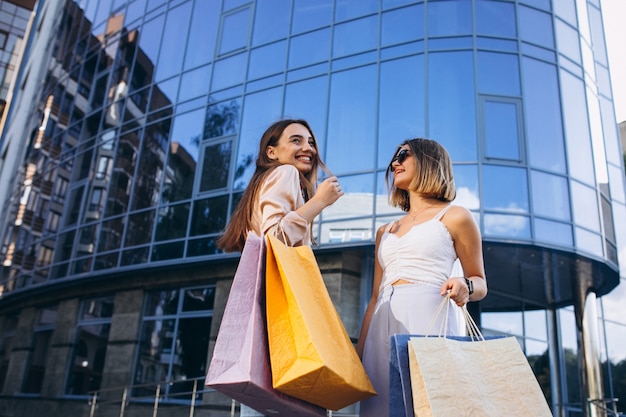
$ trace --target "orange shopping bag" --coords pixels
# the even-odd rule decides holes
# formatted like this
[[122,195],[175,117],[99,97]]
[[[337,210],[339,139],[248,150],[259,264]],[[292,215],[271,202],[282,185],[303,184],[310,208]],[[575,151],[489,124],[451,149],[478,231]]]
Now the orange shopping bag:
[[376,394],[351,341],[327,291],[313,252],[309,246],[288,247],[273,234],[267,234],[266,279],[266,302],[268,337],[273,386],[276,390],[331,410],[337,410]]

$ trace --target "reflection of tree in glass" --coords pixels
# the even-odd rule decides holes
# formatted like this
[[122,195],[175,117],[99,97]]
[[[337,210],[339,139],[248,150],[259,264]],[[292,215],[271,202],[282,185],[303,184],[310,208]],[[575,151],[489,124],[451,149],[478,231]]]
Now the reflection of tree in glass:
[[[236,100],[232,100],[227,103],[211,104],[207,109],[205,121],[203,138],[205,139],[223,136],[236,133],[237,129],[237,122],[239,118],[239,113],[240,105]],[[214,101],[210,97],[209,102]]]

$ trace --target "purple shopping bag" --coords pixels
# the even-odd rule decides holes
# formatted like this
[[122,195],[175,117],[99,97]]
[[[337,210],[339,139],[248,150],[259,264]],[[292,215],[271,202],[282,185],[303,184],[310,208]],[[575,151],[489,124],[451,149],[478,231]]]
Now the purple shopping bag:
[[234,278],[221,323],[205,383],[208,386],[266,415],[279,416],[324,417],[328,414],[325,409],[284,394],[273,389],[267,340],[265,317],[265,245],[263,239],[253,233],[249,233]]

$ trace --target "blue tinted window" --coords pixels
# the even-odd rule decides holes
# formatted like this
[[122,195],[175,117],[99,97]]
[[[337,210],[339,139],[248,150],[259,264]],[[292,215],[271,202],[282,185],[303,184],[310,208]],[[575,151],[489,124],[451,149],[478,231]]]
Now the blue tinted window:
[[477,1],[475,5],[476,21],[476,28],[475,30],[478,35],[482,35],[504,37],[517,37],[516,29],[515,12],[514,4],[494,1]]
[[338,57],[366,51],[372,49],[376,49],[378,44],[378,19],[376,15],[342,24],[335,26],[333,44],[333,57]]
[[541,242],[554,244],[571,247],[573,244],[572,225],[568,224],[536,218],[534,221],[534,232],[536,241]]
[[554,48],[554,41],[551,15],[537,10],[522,6],[519,6],[519,14],[520,36],[522,40],[549,48]]
[[472,28],[472,19],[471,2],[457,0],[453,1],[433,2],[428,3],[428,37],[445,36],[453,36],[471,34]]
[[230,87],[243,82],[246,68],[246,54],[240,54],[216,62],[214,66],[212,85],[211,90],[215,91]]
[[519,63],[517,55],[488,52],[478,52],[477,56],[478,68],[478,87],[479,93],[512,96],[520,96],[520,90]]
[[255,168],[255,163],[258,151],[258,145],[262,134],[272,122],[279,119],[281,115],[282,95],[282,88],[275,88],[273,89],[247,95],[244,102],[244,110],[242,118],[242,123],[235,169],[234,185],[234,189],[242,189],[246,187]]
[[292,33],[299,33],[313,29],[319,28],[325,26],[330,25],[332,14],[332,0],[317,0],[313,2],[309,0],[294,0],[294,6],[292,28]]
[[331,171],[338,174],[372,169],[374,165],[374,147],[376,132],[376,110],[377,106],[376,97],[376,66],[368,66],[333,74],[331,81],[331,86],[327,143],[327,149],[333,148],[333,152],[327,152],[326,161]]
[[382,63],[380,69],[379,127],[378,144],[378,168],[386,168],[396,148],[403,140],[425,135],[424,70],[424,57],[421,55]]
[[207,65],[188,72],[183,75],[181,79],[178,101],[184,101],[198,96],[207,94],[210,83],[211,65]]
[[387,9],[404,5],[415,2],[415,0],[382,0],[382,6],[383,10]]
[[519,112],[517,103],[491,100],[483,100],[484,126],[485,156],[487,158],[509,159],[518,161],[521,159],[520,150],[519,125]]
[[567,151],[569,173],[572,177],[592,185],[595,181],[593,165],[593,160],[589,157],[592,153],[585,94],[583,82],[567,72],[560,70],[562,87],[564,123],[565,134],[568,152]]
[[520,3],[524,3],[529,5],[549,11],[550,9],[550,0],[520,0]]
[[[291,0],[265,0],[256,2],[255,11],[255,22],[253,36],[253,45],[258,45],[285,38],[288,34],[289,28],[291,9]],[[271,22],[271,24],[265,24],[265,22]]]
[[412,6],[387,12],[382,15],[382,33],[381,46],[385,46],[414,40],[424,38],[424,19],[423,4]]
[[289,68],[295,68],[320,62],[327,60],[330,54],[330,29],[327,28],[291,38],[289,49]]
[[624,192],[624,177],[620,168],[616,166],[609,164],[608,166],[609,182],[609,186],[612,199],[618,201],[622,203],[626,203]]
[[556,70],[555,66],[532,59],[526,58],[523,61],[523,75],[524,107],[526,123],[526,135],[530,160],[531,165],[554,171],[565,172],[563,136],[561,118],[561,110]]
[[284,113],[286,117],[297,118],[303,118],[308,121],[318,141],[318,146],[320,151],[320,155],[324,156],[326,124],[326,107],[318,103],[328,103],[328,76],[323,76],[291,84],[286,87]]
[[462,206],[466,208],[476,210],[480,208],[479,182],[478,179],[478,169],[476,165],[454,165],[454,178],[457,194],[453,204]]
[[335,7],[335,20],[338,21],[350,19],[374,13],[378,12],[378,0],[361,0],[357,1],[349,0],[337,0]]
[[577,20],[575,0],[560,0],[554,2],[554,11],[556,15],[573,26],[577,26]]
[[484,209],[522,213],[527,213],[529,209],[528,198],[528,188],[526,170],[521,168],[517,168],[500,166],[484,165],[482,178],[483,184],[483,205]]
[[250,12],[249,7],[231,14],[223,16],[221,39],[221,44],[219,50],[220,55],[238,50],[244,48],[248,45],[248,40],[250,17]]
[[600,235],[593,233],[581,228],[575,228],[576,241],[576,245],[577,249],[586,252],[593,254],[599,257],[603,257],[603,248],[602,239]]
[[185,69],[192,68],[212,60],[215,53],[214,49],[216,42],[220,15],[218,2],[195,1],[193,10],[190,30],[187,42],[187,49],[185,61]]
[[250,54],[248,77],[249,80],[275,74],[284,71],[286,60],[286,41],[281,41],[252,50]]
[[563,220],[570,220],[570,202],[568,185],[565,177],[558,176],[536,171],[532,171],[533,214]]
[[594,188],[585,186],[575,181],[571,181],[572,199],[574,222],[578,225],[592,230],[599,233],[600,231],[600,227],[598,203],[596,190]]
[[144,24],[140,32],[140,38],[139,45],[142,51],[151,63],[156,64],[160,42],[163,31],[163,27],[164,19],[162,15],[157,18]]
[[531,239],[530,224],[529,219],[524,216],[496,214],[484,214],[483,220],[484,236],[502,237],[508,239],[513,239],[515,238],[527,240]]
[[473,161],[477,159],[476,120],[476,112],[474,82],[473,61],[471,52],[430,53],[428,71],[429,92],[428,96],[429,116],[428,135],[443,144],[449,152],[454,161]]
[[341,219],[355,217],[367,217],[366,228],[362,223],[360,227],[351,227],[352,231],[367,229],[367,237],[371,239],[371,216],[373,211],[374,193],[374,174],[366,174],[362,175],[355,175],[338,178],[345,195],[330,206],[325,209],[322,215],[322,220],[324,221]]
[[184,49],[180,45],[180,39],[187,36],[189,26],[191,10],[191,3],[187,3],[169,11],[167,15],[159,59],[159,64],[156,68],[156,80],[158,81],[176,74],[180,72],[182,66],[184,55]]
[[597,9],[592,7],[588,7],[591,35],[594,53],[594,57],[597,61],[606,66],[608,65],[607,58],[607,54],[604,36],[602,17],[601,12]]
[[615,121],[613,105],[611,101],[600,96],[599,98],[604,137],[604,143],[607,160],[619,166],[622,162],[622,155],[619,148],[619,140],[617,132],[618,128]]
[[581,63],[581,56],[578,32],[573,28],[557,19],[556,22],[556,32],[557,44],[559,52],[566,56],[577,63]]

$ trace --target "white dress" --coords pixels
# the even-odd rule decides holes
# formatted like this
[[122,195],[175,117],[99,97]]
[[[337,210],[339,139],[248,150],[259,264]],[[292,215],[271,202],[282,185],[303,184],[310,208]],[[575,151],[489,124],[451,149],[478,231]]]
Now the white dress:
[[[448,205],[432,219],[414,226],[405,234],[401,236],[389,233],[389,227],[382,236],[377,255],[383,274],[379,295],[364,345],[363,364],[378,394],[360,403],[360,417],[389,417],[389,406],[390,338],[395,334],[438,334],[441,321],[433,322],[433,317],[442,300],[440,293],[440,287],[451,275],[457,258],[452,239],[446,227],[440,220],[450,206]],[[464,327],[458,307],[451,301],[451,311],[446,328],[447,335],[464,335]],[[399,279],[407,280],[412,284],[391,285]]]

